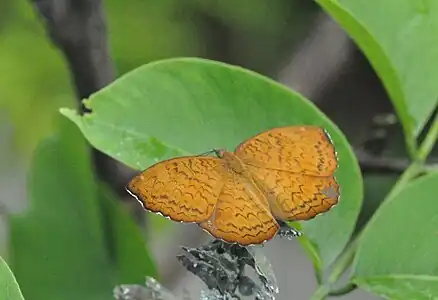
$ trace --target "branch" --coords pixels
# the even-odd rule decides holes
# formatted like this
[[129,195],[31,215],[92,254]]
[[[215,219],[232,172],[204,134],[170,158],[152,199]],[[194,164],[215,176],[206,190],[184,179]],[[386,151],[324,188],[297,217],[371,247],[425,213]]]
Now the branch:
[[[109,54],[105,22],[102,9],[101,0],[32,0],[34,6],[44,20],[47,31],[53,43],[61,50],[65,57],[70,68],[78,100],[86,98],[109,83],[114,79],[114,68],[111,60]],[[84,111],[82,104],[80,108]]]
[[[402,158],[383,156],[377,156],[370,154],[363,150],[355,149],[355,154],[359,162],[361,169],[363,173],[400,174],[404,172],[411,164],[411,161],[407,158]],[[424,171],[437,169],[438,160],[432,158],[425,166]]]
[[[46,29],[52,42],[57,46],[64,56],[70,69],[78,102],[81,112],[87,112],[81,101],[108,84],[114,80],[114,67],[109,54],[106,25],[101,0],[31,0],[36,10],[44,20]],[[119,166],[116,161],[97,150],[93,149],[94,166],[99,177],[113,187],[118,194],[126,196],[124,191],[125,179],[119,178],[118,173]]]
[[410,164],[410,160],[406,158],[397,158],[382,156],[377,156],[367,153],[366,151],[355,149],[355,154],[359,162],[362,172],[367,173],[365,172],[382,173],[388,173],[399,174],[404,172]]

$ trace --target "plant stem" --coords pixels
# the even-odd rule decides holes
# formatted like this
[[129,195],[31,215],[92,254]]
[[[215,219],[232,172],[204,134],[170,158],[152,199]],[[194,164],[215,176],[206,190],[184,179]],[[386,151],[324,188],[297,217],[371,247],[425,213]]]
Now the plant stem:
[[416,140],[414,135],[405,131],[405,133],[406,139],[405,137],[406,146],[409,157],[414,161],[418,154],[418,152]]
[[[334,284],[340,277],[352,262],[354,258],[355,253],[361,237],[363,234],[364,230],[361,230],[349,245],[348,245],[335,264],[332,272],[328,278],[328,284]],[[400,191],[411,178],[415,176],[420,169],[417,163],[412,163],[401,176],[390,192],[384,200],[391,198]]]
[[327,280],[327,282],[331,285],[337,282],[338,280],[342,275],[354,259],[355,251],[356,250],[359,239],[359,234],[346,248],[345,250],[339,258],[336,263],[332,271]]
[[405,186],[407,182],[417,175],[421,170],[422,169],[421,164],[417,162],[413,162],[405,171],[400,177],[389,193],[385,198],[384,203],[388,199],[392,198]]
[[329,288],[327,285],[320,285],[318,289],[315,292],[310,299],[311,300],[325,300],[328,295],[330,289]]
[[436,143],[436,142],[438,138],[438,113],[435,117],[431,127],[426,137],[420,147],[417,154],[417,158],[419,162],[424,162],[427,158]]
[[313,295],[311,300],[320,300],[324,299],[329,295],[330,291],[330,286],[338,281],[338,280],[342,275],[351,263],[354,257],[356,246],[358,240],[356,237],[353,242],[348,245],[346,249],[341,255],[335,264],[333,270],[328,278],[326,283],[324,285],[320,285],[319,287]]
[[349,293],[357,288],[357,285],[353,283],[350,282],[345,285],[337,289],[331,290],[328,295],[331,296],[341,296]]
[[[391,191],[385,198],[382,205],[387,204],[389,200],[393,199],[395,195],[401,191],[406,184],[420,172],[423,170],[425,161],[436,143],[438,136],[438,114],[434,120],[432,126],[423,142],[419,148],[415,156],[415,160],[411,164],[400,177],[397,182],[391,190]],[[364,231],[377,215],[373,215],[373,216],[366,226],[353,240],[346,248],[335,263],[333,270],[327,280],[327,283],[320,285],[310,300],[324,300],[330,293],[330,286],[335,283],[345,271],[354,259],[357,247]],[[342,293],[346,293],[354,289],[354,284],[349,283],[341,291]]]

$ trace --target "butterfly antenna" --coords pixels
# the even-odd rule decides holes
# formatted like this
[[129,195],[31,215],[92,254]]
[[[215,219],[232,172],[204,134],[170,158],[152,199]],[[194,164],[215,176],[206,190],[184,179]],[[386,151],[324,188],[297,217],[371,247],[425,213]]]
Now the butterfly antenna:
[[198,155],[201,156],[205,156],[209,155],[214,154],[218,157],[221,158],[223,156],[223,152],[226,150],[220,149],[213,149],[211,150],[201,154]]
[[199,156],[205,156],[213,154],[213,153],[217,155],[216,152],[216,150],[212,149],[214,150],[212,150],[199,154]]

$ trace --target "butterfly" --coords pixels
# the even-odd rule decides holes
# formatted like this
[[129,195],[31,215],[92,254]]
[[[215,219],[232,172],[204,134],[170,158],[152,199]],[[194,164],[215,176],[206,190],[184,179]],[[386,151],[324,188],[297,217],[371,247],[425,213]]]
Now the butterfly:
[[271,129],[256,135],[243,142],[232,153],[225,150],[214,150],[215,156],[207,156],[203,155],[179,157],[160,162],[150,167],[132,179],[127,186],[127,191],[137,199],[146,210],[160,214],[175,221],[196,223],[214,237],[230,243],[245,245],[261,244],[273,238],[280,229],[279,221],[293,221],[308,220],[327,211],[339,201],[340,189],[334,175],[338,165],[337,155],[330,138],[324,129],[316,126],[291,126]]

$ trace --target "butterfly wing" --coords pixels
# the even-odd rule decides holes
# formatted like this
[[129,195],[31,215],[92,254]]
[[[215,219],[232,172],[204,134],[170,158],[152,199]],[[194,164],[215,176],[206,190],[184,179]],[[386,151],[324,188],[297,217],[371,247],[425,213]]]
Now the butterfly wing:
[[266,168],[293,172],[306,175],[321,176],[332,176],[337,167],[337,159],[335,149],[328,136],[322,128],[314,126],[292,126],[272,129],[257,135],[245,141],[236,148],[235,153],[245,164]]
[[193,156],[189,157],[183,157],[167,160],[154,165],[135,177],[128,185],[127,189],[143,206],[147,210],[167,216],[174,221],[191,222],[199,223],[209,218],[212,213],[223,186],[226,170],[223,160],[215,157],[202,157]]
[[303,220],[307,220],[312,218],[319,214],[327,211],[337,203],[339,199],[339,187],[333,176],[323,177],[319,177],[293,173],[285,171],[265,169],[248,165],[248,169],[254,177],[257,184],[267,196],[270,204],[270,208],[275,217],[284,221]]
[[293,126],[268,130],[242,143],[235,151],[236,155],[244,162],[257,184],[267,196],[271,210],[276,218],[287,221],[296,220],[307,220],[330,209],[339,199],[339,187],[333,175],[338,165],[335,149],[329,138],[323,129],[315,126]]
[[242,245],[259,244],[271,239],[277,233],[279,226],[273,217],[269,210],[268,202],[263,194],[255,185],[253,181],[237,174],[230,172],[227,178],[219,197],[217,204],[213,213],[208,220],[199,225],[215,237],[231,243],[238,243]]

